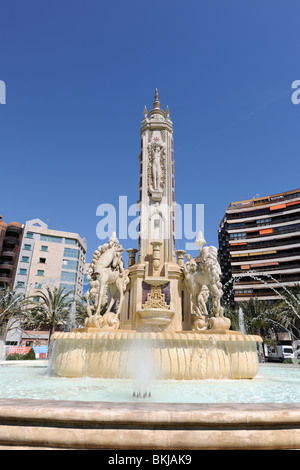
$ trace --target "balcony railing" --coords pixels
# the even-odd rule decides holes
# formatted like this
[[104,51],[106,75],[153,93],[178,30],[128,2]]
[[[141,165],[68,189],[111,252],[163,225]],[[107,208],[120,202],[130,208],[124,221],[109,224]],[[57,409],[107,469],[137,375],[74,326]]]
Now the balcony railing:
[[[296,245],[300,245],[300,237],[297,236],[293,238],[278,239],[266,240],[262,240],[258,242],[254,242],[250,243],[236,241],[236,245],[231,243],[227,248],[231,251],[247,251],[251,250],[264,249],[274,247],[274,248],[284,246]],[[245,243],[243,244],[237,244],[239,243]]]
[[11,274],[1,273],[0,274],[0,282],[3,282],[10,283],[12,280]]
[[18,246],[20,245],[20,242],[18,238],[14,237],[10,236],[12,237],[5,237],[3,240],[3,246],[7,245],[11,245]]
[[4,249],[1,254],[2,257],[10,257],[15,258],[17,256],[17,252],[16,254],[13,250]]
[[13,264],[6,262],[0,262],[0,270],[5,269],[10,270],[14,269],[15,266]]
[[23,231],[22,227],[10,226],[6,228],[6,235],[7,233],[9,237],[9,233],[16,234],[20,235]]

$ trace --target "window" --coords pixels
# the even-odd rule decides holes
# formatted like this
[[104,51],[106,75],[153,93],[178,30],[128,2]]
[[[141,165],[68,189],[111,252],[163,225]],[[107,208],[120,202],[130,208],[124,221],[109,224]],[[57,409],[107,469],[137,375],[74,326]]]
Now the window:
[[32,246],[29,244],[25,244],[24,247],[25,250],[31,250]]
[[237,233],[231,233],[229,236],[229,237],[231,240],[234,239],[242,239],[246,238],[246,233],[244,232],[241,232]]
[[35,282],[35,288],[37,289],[41,289],[42,287],[42,283]]
[[21,281],[18,281],[17,286],[15,287],[20,288],[25,286],[25,282]]
[[257,223],[257,225],[264,225],[269,224],[273,221],[272,220],[271,218],[264,218],[266,219],[261,219],[256,221]]
[[27,232],[26,234],[26,238],[31,238],[32,240],[33,236],[33,233],[31,232]]
[[79,250],[71,248],[65,248],[64,251],[64,256],[66,257],[79,258]]
[[65,269],[69,269],[74,271],[75,270],[77,271],[78,266],[78,262],[75,260],[63,259],[63,268]]
[[44,276],[44,270],[37,270],[37,275],[40,276]]
[[63,290],[64,288],[65,293],[69,293],[69,295],[75,295],[75,285],[70,284],[66,284],[60,283],[60,286]]
[[45,265],[46,261],[46,258],[39,258],[39,263],[44,263]]
[[19,274],[22,275],[26,275],[27,273],[27,269],[20,268],[20,270]]
[[29,262],[29,257],[27,256],[22,256],[22,257],[21,261],[24,262]]
[[62,243],[62,237],[53,236],[47,235],[42,235],[41,233],[40,238],[40,240],[45,241],[58,243]]
[[44,252],[48,251],[48,246],[42,245],[41,247],[41,251],[46,251]]
[[77,274],[78,273],[74,272],[62,271],[61,274],[61,281],[74,282],[76,282]]
[[65,244],[72,245],[77,245],[77,241],[73,239],[65,238]]

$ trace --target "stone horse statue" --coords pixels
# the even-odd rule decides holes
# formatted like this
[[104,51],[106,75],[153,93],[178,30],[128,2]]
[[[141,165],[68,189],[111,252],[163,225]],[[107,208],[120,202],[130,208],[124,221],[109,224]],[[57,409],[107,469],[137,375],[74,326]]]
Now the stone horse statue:
[[206,243],[200,231],[194,244],[199,245],[200,253],[197,261],[188,254],[185,255],[188,261],[184,266],[184,271],[185,283],[190,293],[194,311],[203,324],[202,327],[196,329],[204,329],[208,327],[207,315],[203,315],[203,299],[205,286],[208,286],[212,299],[214,317],[209,320],[211,327],[217,327],[229,329],[231,321],[223,316],[223,308],[220,303],[221,298],[223,294],[222,285],[220,280],[221,272],[220,266],[218,262],[217,250],[214,246],[204,247]]
[[[88,269],[87,278],[90,283],[90,287],[85,296],[87,303],[87,311],[89,316],[86,320],[85,325],[88,326],[98,327],[107,326],[113,328],[119,328],[119,316],[126,288],[129,281],[128,270],[124,270],[124,264],[122,260],[122,254],[124,250],[116,237],[114,232],[108,243],[99,247],[94,253],[92,262]],[[102,310],[108,302],[106,312],[102,317],[100,314]],[[117,301],[120,301],[116,313],[111,310],[116,309]]]

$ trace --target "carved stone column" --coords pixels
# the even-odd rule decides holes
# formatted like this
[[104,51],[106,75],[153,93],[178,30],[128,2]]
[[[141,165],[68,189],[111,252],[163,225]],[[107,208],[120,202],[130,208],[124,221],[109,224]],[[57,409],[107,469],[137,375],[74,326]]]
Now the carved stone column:
[[177,264],[181,267],[185,266],[184,265],[184,254],[187,252],[184,250],[178,250],[176,251],[177,259]]
[[160,241],[153,241],[149,243],[152,245],[153,249],[153,275],[157,275],[159,274],[158,272],[160,264],[160,247],[162,244],[162,242]]
[[128,250],[127,248],[128,255],[129,253],[129,258],[128,265],[129,267],[134,265],[135,263],[135,258],[136,254],[138,251],[138,250],[133,248],[129,248]]

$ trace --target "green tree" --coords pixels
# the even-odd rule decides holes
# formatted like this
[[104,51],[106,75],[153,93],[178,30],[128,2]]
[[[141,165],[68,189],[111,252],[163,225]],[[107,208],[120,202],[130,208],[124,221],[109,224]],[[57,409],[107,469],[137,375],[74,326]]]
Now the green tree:
[[51,290],[48,286],[45,291],[39,290],[35,293],[34,297],[36,301],[31,303],[31,307],[26,321],[26,327],[32,327],[38,329],[45,328],[45,327],[49,329],[49,344],[52,335],[55,329],[58,325],[66,325],[69,317],[71,307],[73,300],[69,298],[70,292],[60,287],[55,287]]

